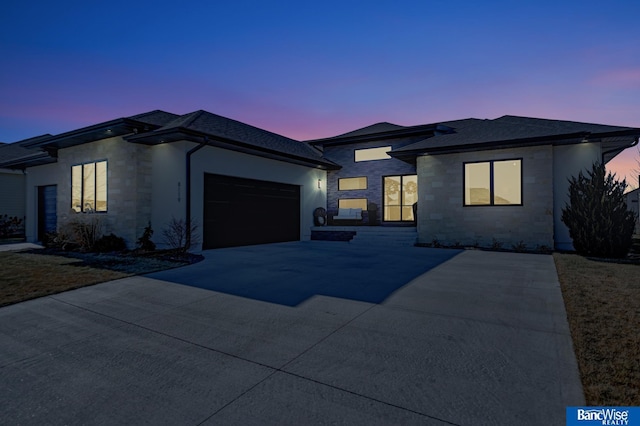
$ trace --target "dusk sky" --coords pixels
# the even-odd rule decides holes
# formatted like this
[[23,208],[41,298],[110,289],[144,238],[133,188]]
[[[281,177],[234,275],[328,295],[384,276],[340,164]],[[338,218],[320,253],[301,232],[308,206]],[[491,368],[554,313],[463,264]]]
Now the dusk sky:
[[[46,133],[55,134],[117,118],[159,109],[181,114],[202,109],[300,140],[332,136],[382,121],[408,126],[462,118],[497,118],[505,114],[640,127],[640,1],[562,1],[348,1],[182,1],[25,1],[5,0],[0,15],[0,141],[12,142]],[[610,162],[610,169],[637,187],[637,178],[630,173],[640,155],[634,147]]]

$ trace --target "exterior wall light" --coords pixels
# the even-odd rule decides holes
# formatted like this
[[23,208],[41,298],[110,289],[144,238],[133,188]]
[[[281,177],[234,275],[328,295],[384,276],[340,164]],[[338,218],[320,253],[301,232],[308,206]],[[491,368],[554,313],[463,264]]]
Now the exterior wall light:
[[318,189],[321,189],[322,187],[322,180],[320,179],[318,179],[317,184]]

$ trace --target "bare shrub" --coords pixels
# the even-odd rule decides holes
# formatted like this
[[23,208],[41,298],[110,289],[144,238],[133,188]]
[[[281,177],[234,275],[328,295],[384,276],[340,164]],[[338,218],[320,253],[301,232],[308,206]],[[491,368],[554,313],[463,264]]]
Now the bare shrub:
[[162,231],[164,242],[172,249],[179,253],[186,253],[192,246],[200,243],[200,239],[198,233],[198,222],[191,218],[189,225],[184,219],[177,219],[173,217]]
[[75,215],[67,221],[61,224],[60,228],[57,234],[57,244],[64,249],[75,247],[82,251],[91,251],[94,247],[96,243],[102,236],[103,225],[101,215],[94,213],[85,213]]

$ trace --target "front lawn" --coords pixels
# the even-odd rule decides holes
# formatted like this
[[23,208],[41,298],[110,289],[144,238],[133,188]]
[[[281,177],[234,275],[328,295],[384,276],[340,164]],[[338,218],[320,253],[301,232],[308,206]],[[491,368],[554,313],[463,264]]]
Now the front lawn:
[[162,259],[153,257],[117,255],[61,253],[57,255],[43,250],[35,250],[30,252],[0,252],[0,306],[8,305],[30,299],[134,275],[144,274],[185,265],[188,261]]
[[591,260],[577,255],[555,253],[554,257],[559,277],[586,400],[587,405],[606,406],[640,406],[640,266],[636,264],[622,264]]

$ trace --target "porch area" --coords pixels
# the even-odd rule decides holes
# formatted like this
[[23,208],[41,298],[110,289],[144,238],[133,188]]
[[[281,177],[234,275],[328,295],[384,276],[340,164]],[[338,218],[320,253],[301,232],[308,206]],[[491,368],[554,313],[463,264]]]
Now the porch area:
[[311,229],[311,240],[338,241],[343,241],[360,245],[381,245],[404,246],[413,246],[417,241],[417,231],[415,226],[401,226],[397,227],[387,226],[313,226]]

